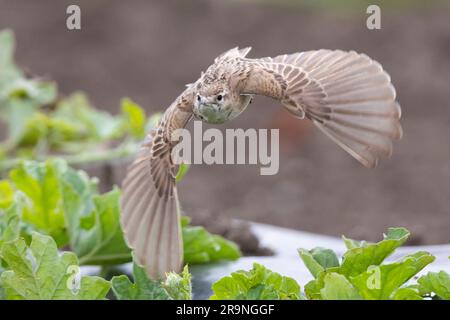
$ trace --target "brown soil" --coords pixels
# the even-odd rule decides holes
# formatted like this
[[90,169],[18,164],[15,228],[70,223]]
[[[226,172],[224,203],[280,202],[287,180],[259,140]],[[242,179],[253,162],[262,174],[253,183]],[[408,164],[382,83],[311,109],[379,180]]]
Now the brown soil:
[[[88,1],[48,1],[0,0],[0,28],[9,27],[16,32],[18,43],[17,60],[36,74],[49,76],[58,82],[62,92],[69,93],[75,90],[85,90],[99,107],[117,110],[119,98],[129,96],[153,112],[165,109],[183,88],[184,84],[194,80],[216,55],[230,47],[252,45],[254,57],[321,48],[353,49],[367,54],[381,62],[390,73],[403,109],[404,139],[395,145],[393,158],[383,161],[376,170],[366,170],[305,121],[297,121],[267,98],[257,98],[246,113],[225,127],[281,127],[282,148],[280,173],[274,176],[260,176],[258,166],[194,166],[181,184],[179,193],[185,212],[197,221],[219,221],[231,217],[257,221],[331,235],[345,234],[352,237],[374,240],[389,226],[405,226],[414,233],[413,243],[450,243],[450,117],[449,94],[450,70],[450,31],[448,9],[437,4],[427,7],[382,9],[382,30],[370,31],[365,28],[365,7],[342,10],[313,9],[302,6],[272,6],[236,1]],[[65,8],[70,3],[80,3],[82,10],[82,31],[66,31],[65,26]]]

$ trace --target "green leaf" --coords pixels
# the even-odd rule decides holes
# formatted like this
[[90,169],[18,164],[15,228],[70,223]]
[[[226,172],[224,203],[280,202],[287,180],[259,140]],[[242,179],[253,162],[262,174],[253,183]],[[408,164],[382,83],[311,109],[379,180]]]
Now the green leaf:
[[[2,90],[5,85],[9,83],[22,76],[21,71],[15,66],[13,58],[15,46],[15,42],[13,33],[9,30],[0,31],[0,101],[2,100],[1,95]],[[2,106],[0,103],[0,110]]]
[[213,295],[209,298],[212,300],[230,300],[234,299],[245,300],[270,300],[275,299],[292,300],[296,300],[300,299],[300,287],[296,281],[289,277],[285,277],[264,267],[260,264],[254,263],[252,269],[248,271],[241,270],[234,272],[230,275],[222,278],[212,285]]
[[123,235],[120,224],[120,210],[119,205],[120,191],[116,188],[108,193],[101,195],[96,194],[96,182],[92,180],[83,172],[77,172],[71,169],[67,171],[63,178],[63,190],[64,206],[70,238],[70,244],[72,249],[79,256],[81,264],[115,264],[127,262],[131,260],[130,250],[126,244]]
[[19,239],[4,244],[1,251],[1,257],[6,261],[9,270],[3,272],[0,277],[0,285],[4,288],[7,299],[50,300],[56,299],[73,300],[83,300],[104,299],[110,287],[110,283],[102,278],[84,276],[80,278],[78,263],[76,255],[72,253],[66,252],[60,255],[58,253],[56,244],[51,237],[34,233],[32,237],[31,245],[28,247],[23,239]]
[[126,275],[114,276],[111,281],[112,285],[112,289],[118,300],[170,300],[169,296],[166,290],[162,286],[160,282],[149,279],[146,274],[143,268],[134,263],[133,266],[133,272],[134,284]]
[[95,211],[94,210],[96,224],[92,228],[86,229],[82,224],[82,228],[92,237],[84,237],[85,242],[91,242],[89,246],[90,250],[87,254],[80,257],[84,264],[115,264],[127,262],[131,260],[131,254],[130,250],[125,242],[122,230],[120,224],[120,210],[119,206],[120,190],[116,188],[110,192],[102,195],[95,195],[93,199],[94,203]]
[[366,271],[369,266],[374,265],[380,265],[384,260],[386,258],[393,253],[396,248],[400,246],[406,241],[410,234],[409,231],[403,228],[390,228],[383,240],[377,243],[370,243],[360,244],[360,246],[356,246],[353,244],[351,249],[350,249],[344,254],[342,263],[339,273],[349,276],[355,276]]
[[121,101],[121,108],[125,118],[127,130],[130,132],[133,137],[137,139],[141,139],[145,137],[146,129],[146,117],[145,112],[138,104],[134,103],[131,99],[127,98],[123,98]]
[[56,98],[57,93],[57,89],[55,83],[49,82],[43,82],[39,80],[22,78],[22,77],[14,80],[7,84],[2,90],[1,95],[3,99],[16,100],[26,102],[31,106],[35,108],[46,105],[53,102]]
[[14,201],[9,208],[5,209],[0,209],[0,250],[3,244],[3,243],[17,239],[19,237],[21,228],[21,218],[23,209],[25,205],[25,201],[24,196],[20,193],[16,193],[14,196]]
[[14,36],[12,31],[8,29],[0,31],[0,66],[4,66],[12,62],[14,51],[14,47],[15,45],[14,40]]
[[176,300],[192,300],[192,294],[191,275],[188,269],[187,264],[180,275],[173,272],[168,273],[166,279],[162,285],[168,294],[171,299]]
[[206,231],[203,227],[197,226],[189,226],[189,218],[185,217],[182,217],[182,231],[184,247],[184,262],[188,264],[195,264],[208,263],[223,260],[237,260],[241,255],[239,248],[236,244],[223,238],[223,237],[217,235],[213,235]]
[[418,279],[419,288],[421,293],[425,294],[429,294],[433,293],[442,299],[446,300],[450,300],[450,275],[443,271],[438,272],[430,272],[423,276]]
[[342,236],[343,241],[347,248],[348,249],[352,249],[356,248],[365,247],[367,244],[367,242],[363,240],[364,241],[359,241],[347,238],[344,236]]
[[13,100],[2,103],[0,97],[0,105],[4,104],[5,110],[3,113],[5,119],[8,124],[8,143],[12,146],[16,146],[20,141],[24,134],[25,130],[26,124],[29,118],[33,116],[35,110],[34,106],[27,101],[19,100]]
[[318,247],[309,251],[305,249],[298,249],[299,254],[305,265],[314,277],[317,278],[318,274],[322,271],[329,268],[338,267],[339,265],[339,261],[336,255],[333,250]]
[[59,182],[60,177],[67,168],[65,162],[54,160],[50,160],[44,163],[26,161],[22,163],[15,169],[10,172],[10,179],[13,183],[16,189],[24,193],[28,199],[28,204],[23,213],[23,220],[30,224],[38,230],[52,236],[60,248],[68,243],[68,238],[66,230],[63,206]]
[[358,292],[352,284],[347,280],[345,276],[333,272],[331,273],[326,273],[323,280],[324,282],[323,288],[320,291],[323,300],[360,300],[361,297]]
[[368,300],[371,299],[379,299],[384,300],[392,298],[393,293],[415,275],[435,259],[432,255],[427,252],[418,252],[413,254],[405,256],[401,261],[379,266],[374,266],[366,271],[355,277],[350,277],[350,282],[356,287],[363,298]]
[[420,294],[418,289],[412,286],[401,288],[400,288],[395,291],[392,297],[393,300],[423,300],[422,296]]
[[305,294],[308,299],[315,300],[322,300],[322,296],[321,291],[324,287],[325,283],[324,280],[327,274],[336,273],[340,272],[339,271],[339,267],[334,267],[321,271],[323,272],[319,272],[315,279],[308,282],[305,286]]

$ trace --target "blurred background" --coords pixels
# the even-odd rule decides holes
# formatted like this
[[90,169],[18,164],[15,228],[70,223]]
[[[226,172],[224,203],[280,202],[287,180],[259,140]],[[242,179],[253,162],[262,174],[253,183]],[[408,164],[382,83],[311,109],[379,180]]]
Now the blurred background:
[[[388,227],[403,226],[412,231],[412,244],[450,243],[450,16],[450,7],[446,1],[238,1],[176,0],[154,1],[134,0],[130,1],[108,0],[62,1],[0,0],[0,29],[9,28],[16,34],[17,47],[15,56],[18,64],[35,74],[56,81],[61,93],[69,94],[78,89],[86,92],[92,103],[101,109],[118,112],[120,98],[128,96],[145,108],[148,113],[163,111],[183,89],[185,84],[196,80],[201,70],[205,70],[217,55],[234,46],[253,46],[250,57],[261,57],[322,48],[352,50],[365,53],[380,62],[390,74],[403,110],[404,138],[395,144],[392,158],[383,160],[376,169],[370,170],[363,167],[305,120],[297,120],[270,99],[258,97],[240,117],[220,128],[280,128],[281,153],[279,174],[272,176],[259,176],[259,166],[194,165],[179,186],[179,193],[184,212],[200,223],[209,224],[236,218],[266,223],[318,233],[374,240]],[[81,8],[82,31],[66,30],[66,9],[69,4],[78,4]],[[378,4],[381,8],[381,30],[367,30],[366,25],[368,4]],[[123,169],[113,174],[113,182],[119,184],[123,176]],[[5,134],[5,124],[1,123],[0,134]]]

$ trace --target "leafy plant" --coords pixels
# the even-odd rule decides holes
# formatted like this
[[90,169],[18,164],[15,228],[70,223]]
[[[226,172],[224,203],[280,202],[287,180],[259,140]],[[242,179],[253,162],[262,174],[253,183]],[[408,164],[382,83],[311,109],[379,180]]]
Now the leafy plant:
[[24,199],[22,206],[21,220],[29,228],[52,236],[60,248],[64,247],[69,244],[71,249],[77,254],[82,264],[115,264],[130,261],[130,251],[125,243],[120,226],[120,213],[119,206],[120,192],[117,188],[103,195],[98,194],[96,179],[90,179],[84,172],[75,170],[67,166],[64,161],[55,159],[42,163],[26,161],[10,172],[10,180],[16,194],[21,194]]
[[165,280],[162,284],[163,287],[167,292],[170,298],[174,300],[192,300],[192,294],[191,275],[189,271],[187,264],[180,275],[172,272],[168,273]]
[[34,226],[39,231],[44,232],[52,236],[60,247],[68,244],[68,238],[65,232],[65,222],[64,213],[61,200],[62,195],[59,186],[59,180],[64,168],[64,163],[59,161],[49,161],[44,164],[39,164],[31,162],[25,162],[10,172],[9,176],[11,182],[14,187],[25,195],[27,200],[23,212],[22,219],[26,222]]
[[[299,249],[299,254],[305,265],[313,275],[314,279],[305,285],[305,295],[307,299],[320,300],[390,300],[450,299],[450,275],[444,271],[438,272],[430,272],[422,276],[414,284],[409,281],[426,266],[434,261],[434,257],[427,252],[420,251],[406,256],[394,262],[385,263],[385,259],[407,240],[410,232],[403,228],[390,228],[382,241],[375,243],[369,243],[365,241],[357,241],[343,237],[347,250],[340,261],[337,256],[332,250],[318,247],[311,250]],[[253,269],[246,271],[239,270],[221,279],[212,285],[213,294],[209,299],[299,299],[304,297],[300,293],[300,287],[293,279],[279,275],[258,264],[254,264]]]
[[[74,170],[62,159],[50,159],[45,162],[25,161],[9,172],[9,180],[0,180],[0,189],[4,191],[0,197],[0,248],[5,247],[12,242],[23,247],[30,243],[33,247],[36,232],[42,233],[36,242],[47,234],[46,247],[53,249],[52,245],[64,250],[70,249],[81,264],[102,265],[114,265],[131,261],[131,252],[124,240],[120,224],[120,190],[116,188],[104,194],[99,194],[97,188],[97,180],[88,176],[85,172]],[[185,255],[185,262],[192,264],[223,260],[237,259],[240,255],[239,248],[233,243],[219,236],[210,234],[203,227],[189,226],[189,218],[183,216],[183,231]],[[165,282],[157,284],[158,289],[147,279],[143,270],[135,265],[134,269],[136,284],[131,285],[122,277],[115,280],[115,290],[119,298],[135,296],[149,299],[149,291],[156,299],[163,291],[167,299],[187,299],[191,297],[190,274],[186,268],[181,275],[168,274]],[[0,257],[0,274],[13,269],[8,261],[7,254]],[[6,298],[13,297],[7,289]],[[56,263],[54,259],[47,264]],[[29,298],[27,294],[22,298]],[[52,239],[52,244],[47,240]],[[18,261],[16,267],[20,266]]]
[[158,281],[152,280],[147,277],[144,269],[133,262],[133,275],[134,283],[125,275],[116,276],[112,278],[112,289],[116,297],[120,300],[188,300],[192,299],[191,276],[186,265],[181,275],[174,273],[169,273],[167,276],[165,281]]
[[450,275],[443,271],[438,272],[430,272],[423,276],[418,279],[418,284],[417,289],[422,295],[438,299],[450,300]]
[[307,298],[312,299],[416,299],[422,298],[414,287],[407,286],[408,281],[430,263],[434,261],[434,257],[426,252],[419,252],[408,255],[393,263],[384,263],[385,259],[393,253],[395,249],[404,243],[410,235],[409,231],[403,228],[390,228],[381,242],[375,243],[360,242],[343,237],[348,250],[342,257],[342,262],[338,261],[335,254],[330,250],[319,248],[308,251],[304,249],[299,249],[300,257],[315,279],[306,284],[305,291]]
[[19,239],[3,244],[1,251],[1,256],[8,265],[8,269],[1,274],[0,279],[0,284],[4,289],[4,293],[7,299],[30,299],[34,300],[39,299],[45,300],[52,299],[62,299],[66,300],[101,299],[105,298],[110,286],[109,282],[99,277],[85,276],[80,276],[77,258],[75,254],[69,252],[65,252],[59,255],[56,244],[52,238],[48,236],[33,233],[30,246],[27,246],[23,239]]
[[224,277],[212,285],[213,294],[209,299],[216,300],[228,300],[232,299],[245,300],[276,300],[280,299],[287,300],[297,300],[301,298],[300,287],[296,281],[292,278],[283,276],[266,268],[260,264],[254,263],[253,268],[248,271],[241,270],[234,272],[229,276]]

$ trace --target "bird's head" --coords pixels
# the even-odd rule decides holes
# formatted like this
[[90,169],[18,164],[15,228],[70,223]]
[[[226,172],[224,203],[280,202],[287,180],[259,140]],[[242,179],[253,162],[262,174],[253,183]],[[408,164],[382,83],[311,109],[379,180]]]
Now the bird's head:
[[224,84],[217,84],[202,87],[197,92],[194,99],[194,115],[199,119],[208,123],[215,124],[221,124],[231,119],[234,113],[232,106],[236,104],[231,90]]

